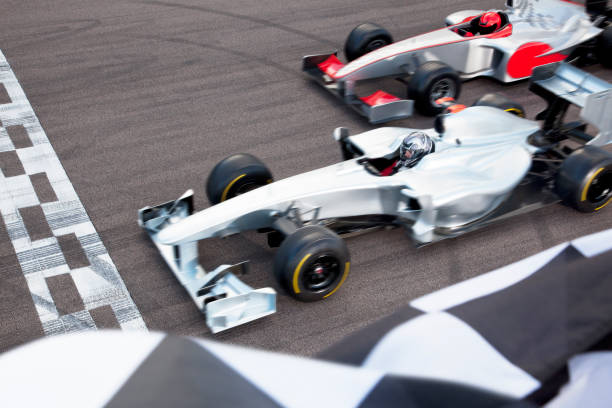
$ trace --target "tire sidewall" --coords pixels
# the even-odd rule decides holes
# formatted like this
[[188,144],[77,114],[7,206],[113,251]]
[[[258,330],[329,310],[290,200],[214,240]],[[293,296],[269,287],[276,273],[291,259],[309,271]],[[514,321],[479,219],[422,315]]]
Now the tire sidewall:
[[612,68],[612,26],[607,26],[603,31],[597,38],[596,53],[597,57],[599,61],[603,66],[608,68]]
[[349,62],[354,60],[374,50],[366,51],[367,45],[376,40],[384,40],[387,45],[392,43],[393,39],[389,32],[384,28],[373,23],[363,23],[354,28],[346,39],[344,48],[345,56]]
[[249,184],[253,184],[257,186],[262,186],[270,183],[273,179],[272,175],[268,168],[258,159],[254,156],[242,153],[230,156],[220,162],[214,167],[209,176],[206,183],[206,190],[210,203],[214,205],[236,196],[237,192]]
[[[350,262],[348,251],[344,242],[341,238],[331,231],[319,226],[308,226],[302,228],[285,239],[276,256],[274,269],[276,278],[280,285],[293,297],[299,300],[308,302],[321,300],[329,296],[337,290],[346,278]],[[304,275],[312,264],[323,255],[332,255],[339,264],[339,271],[333,282],[328,286],[318,291],[310,291],[304,285],[303,281]]]
[[441,113],[444,109],[442,106],[438,107],[433,105],[431,102],[431,95],[434,88],[437,84],[443,80],[453,81],[455,88],[455,93],[451,97],[457,100],[458,94],[458,88],[457,83],[454,79],[452,75],[448,74],[444,74],[437,77],[434,77],[432,81],[426,89],[425,94],[428,101],[424,101],[423,105],[427,104],[427,108],[422,110],[429,115],[435,115]]
[[584,179],[574,197],[575,206],[579,211],[588,213],[598,211],[606,206],[611,197],[609,194],[603,199],[595,203],[582,199],[583,195],[587,195],[589,190],[593,184],[594,180],[603,176],[612,173],[612,159],[606,163],[601,163],[592,168]]
[[565,202],[579,211],[584,212],[593,212],[604,208],[611,198],[610,194],[603,199],[597,202],[593,202],[583,199],[588,193],[595,179],[599,179],[603,176],[612,173],[612,155],[601,149],[588,145],[583,148],[573,153],[566,159],[562,165],[558,175],[556,188],[559,195]]
[[419,67],[409,82],[408,91],[409,97],[415,101],[415,105],[417,109],[421,114],[431,116],[441,113],[445,109],[441,106],[434,106],[431,102],[431,94],[436,84],[445,79],[452,81],[455,88],[455,93],[452,97],[456,99],[460,96],[461,88],[461,82],[457,73],[449,66],[438,61],[430,61]]
[[503,95],[496,93],[490,93],[484,95],[474,102],[473,106],[485,106],[494,107],[523,118],[525,117],[525,110],[523,106],[519,103],[515,102]]

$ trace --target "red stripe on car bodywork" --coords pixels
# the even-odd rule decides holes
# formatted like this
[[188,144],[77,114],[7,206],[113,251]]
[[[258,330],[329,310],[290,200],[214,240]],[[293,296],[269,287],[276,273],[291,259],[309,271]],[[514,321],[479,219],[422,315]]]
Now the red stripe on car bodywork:
[[[482,38],[488,38],[493,39],[507,37],[511,35],[513,29],[512,24],[508,24],[508,25],[498,32],[487,35],[480,35],[472,37],[459,39],[459,40],[442,43],[433,45],[416,48],[410,50],[404,51],[399,52],[395,54],[386,56],[381,58],[340,76],[334,76],[334,79],[340,79],[346,76],[351,74],[356,71],[364,68],[377,62],[402,54],[415,51],[446,45],[458,43],[466,41],[471,41],[475,39]],[[426,34],[437,31],[451,29],[461,24],[460,22],[459,24],[432,31]]]
[[552,49],[548,44],[539,42],[531,42],[521,45],[509,59],[506,69],[508,75],[514,78],[522,78],[531,76],[533,68],[550,63],[557,62],[564,60],[568,56],[558,53],[556,53],[545,56],[541,56]]
[[560,1],[572,4],[578,6],[583,7],[586,5],[579,3],[569,0],[560,0]]

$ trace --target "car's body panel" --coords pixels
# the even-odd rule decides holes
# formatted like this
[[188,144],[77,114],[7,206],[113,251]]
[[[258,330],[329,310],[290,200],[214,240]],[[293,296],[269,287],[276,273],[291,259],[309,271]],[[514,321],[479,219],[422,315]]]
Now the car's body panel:
[[492,145],[501,146],[507,143],[521,143],[531,149],[534,147],[525,144],[525,138],[540,129],[539,123],[513,115],[508,118],[508,113],[499,109],[483,106],[475,106],[453,115],[448,115],[444,117],[445,132],[445,137],[454,141],[458,139],[462,145]]
[[[529,167],[531,147],[526,143],[527,137],[539,129],[536,123],[490,107],[472,107],[448,118],[447,133],[442,137],[435,135],[436,151],[427,156],[414,168],[406,169],[388,177],[375,176],[366,171],[356,158],[281,180],[213,206],[165,228],[158,236],[160,242],[167,245],[175,245],[217,236],[224,236],[248,230],[270,227],[274,221],[274,214],[285,212],[289,208],[298,208],[304,220],[309,220],[315,215],[320,219],[327,219],[382,214],[399,216],[405,198],[400,191],[407,188],[412,198],[430,197],[433,206],[440,209],[440,217],[437,226],[452,227],[473,221],[492,209],[523,177]],[[351,137],[364,148],[364,157],[383,157],[396,152],[403,138],[417,129],[383,128]],[[475,123],[487,122],[487,126],[471,127]],[[436,132],[430,128],[427,133],[433,136]]]
[[[246,194],[232,198],[195,214],[191,217],[170,226],[161,232],[159,238],[162,243],[172,245],[217,236],[224,236],[247,230],[269,227],[274,220],[272,214],[285,211],[290,207],[299,207],[304,214],[304,218],[308,220],[308,211],[321,207],[320,217],[325,218],[382,213],[382,210],[376,189],[381,185],[377,182],[378,177],[365,172],[355,159],[301,174],[263,186]],[[355,201],[356,205],[347,204],[347,197]]]
[[[454,50],[457,54],[461,54],[465,45],[469,40],[453,32],[447,28],[442,28],[431,32],[396,42],[368,53],[347,64],[334,75],[335,80],[351,80],[356,81],[384,76],[408,74],[402,69],[403,65],[410,64],[411,52],[421,51],[426,49],[439,59],[438,55]],[[456,47],[448,47],[452,44]]]

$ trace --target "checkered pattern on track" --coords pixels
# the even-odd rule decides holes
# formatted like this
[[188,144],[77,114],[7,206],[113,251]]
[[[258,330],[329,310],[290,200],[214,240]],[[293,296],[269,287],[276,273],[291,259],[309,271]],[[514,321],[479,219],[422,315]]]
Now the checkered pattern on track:
[[[45,333],[49,335],[96,329],[96,324],[90,312],[100,308],[111,308],[121,329],[146,329],[145,324],[94,226],[88,216],[16,77],[4,56],[0,50],[0,84],[10,99],[9,103],[0,104],[0,153],[8,158],[16,156],[22,168],[8,170],[0,168],[0,213],[4,221]],[[73,281],[82,302],[82,310],[68,312],[58,308],[47,283],[47,279],[67,273]],[[67,235],[76,237],[90,265],[71,269],[58,242],[58,238]],[[41,223],[47,223],[42,232],[29,230],[22,215],[28,211],[41,213],[45,216]],[[50,194],[37,191],[32,180],[46,177],[55,195],[53,201],[47,201]],[[17,143],[7,129],[25,129],[26,137]]]

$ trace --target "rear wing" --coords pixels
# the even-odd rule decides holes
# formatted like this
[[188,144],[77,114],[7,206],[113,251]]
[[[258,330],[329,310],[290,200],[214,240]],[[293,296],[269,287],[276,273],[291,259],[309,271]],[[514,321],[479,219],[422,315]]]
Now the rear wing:
[[535,118],[544,120],[543,130],[548,131],[557,129],[563,125],[562,121],[570,104],[581,107],[580,117],[586,122],[596,127],[600,131],[597,135],[586,140],[587,144],[601,146],[612,143],[612,85],[605,81],[566,63],[561,62],[538,67],[533,70],[529,88],[533,92],[548,101],[548,107]]

